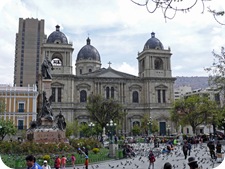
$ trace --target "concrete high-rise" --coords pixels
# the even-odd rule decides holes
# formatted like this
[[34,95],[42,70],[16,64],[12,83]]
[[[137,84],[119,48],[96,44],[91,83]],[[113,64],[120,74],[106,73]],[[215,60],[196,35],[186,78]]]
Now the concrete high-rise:
[[18,32],[16,35],[15,57],[14,70],[14,85],[19,86],[25,86],[30,85],[32,86],[34,84],[38,85],[38,76],[40,72],[40,66],[42,62],[41,47],[43,40],[47,37],[44,33],[44,20],[40,20],[32,18],[28,18],[26,19],[20,18],[19,21],[19,25]]

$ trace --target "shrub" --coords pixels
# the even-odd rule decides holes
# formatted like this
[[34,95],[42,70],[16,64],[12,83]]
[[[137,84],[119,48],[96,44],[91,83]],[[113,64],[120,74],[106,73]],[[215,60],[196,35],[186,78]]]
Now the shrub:
[[100,148],[93,148],[93,150],[92,151],[96,154],[101,151],[98,149]]
[[44,160],[50,161],[50,155],[45,155],[42,157],[43,159]]

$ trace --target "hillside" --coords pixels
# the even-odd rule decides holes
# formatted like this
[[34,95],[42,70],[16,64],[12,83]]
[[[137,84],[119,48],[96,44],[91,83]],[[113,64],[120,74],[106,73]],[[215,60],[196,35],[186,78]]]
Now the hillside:
[[206,89],[204,88],[208,87],[208,77],[196,77],[198,76],[190,77],[182,77],[184,76],[180,77],[178,76],[175,78],[177,78],[174,85],[174,88],[177,88],[181,86],[191,86],[193,90],[195,89],[200,89],[198,88]]

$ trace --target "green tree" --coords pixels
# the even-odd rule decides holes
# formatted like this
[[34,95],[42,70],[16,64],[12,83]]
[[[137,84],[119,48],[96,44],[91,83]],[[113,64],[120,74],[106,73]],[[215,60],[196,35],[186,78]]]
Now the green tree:
[[0,118],[0,139],[2,140],[4,139],[6,135],[15,135],[17,133],[17,129],[14,125],[12,121],[8,120],[3,120],[5,119]]
[[144,114],[141,119],[141,125],[142,133],[145,133],[143,134],[148,135],[149,127],[148,123],[150,118],[149,114]]
[[123,108],[121,104],[117,101],[113,99],[105,99],[100,95],[90,95],[88,99],[88,102],[86,107],[89,113],[90,113],[90,117],[92,121],[100,125],[102,129],[103,129],[110,120],[114,120],[113,121],[118,123],[120,120],[124,118]]
[[141,127],[140,126],[136,124],[136,125],[133,126],[132,131],[133,135],[136,136],[140,135],[141,133]]
[[171,112],[171,120],[177,124],[184,126],[186,125],[190,125],[193,129],[193,133],[195,134],[197,126],[208,123],[212,124],[217,122],[217,117],[215,116],[219,114],[218,104],[214,101],[210,101],[208,97],[196,95],[191,95],[193,96],[188,96],[187,98],[178,100],[174,102]]
[[79,121],[75,120],[71,122],[67,121],[66,132],[66,137],[70,137],[73,136],[77,137],[79,132],[79,127],[78,122]]

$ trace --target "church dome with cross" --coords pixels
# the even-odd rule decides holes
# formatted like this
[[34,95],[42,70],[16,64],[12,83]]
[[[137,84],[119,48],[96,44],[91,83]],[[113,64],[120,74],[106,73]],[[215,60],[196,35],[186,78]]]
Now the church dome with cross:
[[56,31],[52,32],[49,36],[47,40],[47,43],[51,43],[62,44],[68,44],[68,41],[66,35],[62,32],[60,30],[60,26],[58,25],[56,25]]
[[153,31],[151,34],[151,38],[146,42],[144,46],[144,50],[153,49],[158,49],[163,50],[164,49],[163,45],[159,39],[155,38],[155,34]]
[[82,60],[90,60],[97,61],[101,61],[99,52],[98,51],[95,47],[91,45],[91,41],[89,37],[88,37],[86,41],[87,41],[87,44],[81,48],[81,49],[78,53],[77,57],[77,61]]

